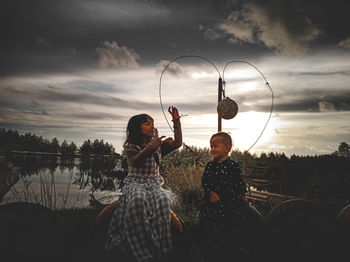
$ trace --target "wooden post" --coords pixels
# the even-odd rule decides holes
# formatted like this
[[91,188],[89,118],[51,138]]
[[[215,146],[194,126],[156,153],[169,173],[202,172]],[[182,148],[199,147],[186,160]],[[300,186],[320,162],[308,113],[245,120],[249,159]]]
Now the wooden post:
[[[222,99],[222,94],[223,90],[222,85],[222,78],[220,77],[218,81],[218,104]],[[218,115],[218,131],[219,133],[222,129],[222,120],[219,114]]]

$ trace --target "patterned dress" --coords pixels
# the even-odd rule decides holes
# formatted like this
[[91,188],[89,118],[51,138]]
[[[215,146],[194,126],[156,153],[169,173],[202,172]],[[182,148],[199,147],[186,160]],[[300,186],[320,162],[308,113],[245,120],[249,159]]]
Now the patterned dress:
[[[230,225],[235,227],[240,225],[246,217],[245,209],[245,205],[242,200],[242,196],[246,193],[246,188],[243,179],[240,167],[237,163],[229,159],[225,160],[220,163],[214,159],[206,165],[202,178],[202,184],[204,191],[204,206],[200,213],[200,218],[203,223],[218,224],[225,226]],[[220,200],[217,202],[210,202],[210,191],[214,191],[218,195]]]
[[[159,173],[159,161],[161,157],[160,146],[156,151],[147,158],[141,166],[137,167],[130,166],[128,174],[124,180],[123,193],[120,199],[116,210],[112,217],[108,234],[109,237],[106,246],[107,250],[114,246],[118,246],[124,251],[132,252],[137,261],[148,261],[155,257],[158,257],[171,251],[172,247],[170,220],[170,200],[165,190],[161,187],[165,181]],[[139,146],[131,145],[137,149],[141,150]]]

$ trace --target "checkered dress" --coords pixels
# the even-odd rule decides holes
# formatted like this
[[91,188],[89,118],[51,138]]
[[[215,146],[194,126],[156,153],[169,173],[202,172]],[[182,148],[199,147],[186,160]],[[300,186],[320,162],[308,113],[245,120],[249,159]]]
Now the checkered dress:
[[[124,179],[123,193],[118,202],[116,210],[111,219],[108,237],[105,247],[108,250],[116,246],[127,252],[131,252],[138,261],[149,261],[153,258],[160,257],[172,250],[172,243],[170,221],[170,200],[165,190],[161,187],[164,183],[164,180],[159,173],[159,161],[161,157],[161,151],[159,146],[155,152],[150,154],[140,167],[129,166],[128,176]],[[139,146],[131,145],[139,150],[142,150]]]

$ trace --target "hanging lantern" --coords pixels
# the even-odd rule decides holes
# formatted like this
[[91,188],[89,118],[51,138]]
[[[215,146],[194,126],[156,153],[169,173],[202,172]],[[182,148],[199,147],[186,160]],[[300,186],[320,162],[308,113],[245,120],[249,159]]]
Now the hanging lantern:
[[226,119],[230,119],[234,118],[237,115],[238,111],[238,106],[236,102],[228,97],[225,98],[218,103],[217,110],[218,113],[221,118]]

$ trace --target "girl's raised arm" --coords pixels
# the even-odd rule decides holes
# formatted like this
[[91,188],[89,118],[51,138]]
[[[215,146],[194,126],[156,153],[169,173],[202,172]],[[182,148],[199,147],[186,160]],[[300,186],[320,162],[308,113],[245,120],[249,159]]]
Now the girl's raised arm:
[[174,139],[172,138],[168,138],[163,141],[162,146],[162,155],[165,155],[181,147],[182,145],[182,132],[180,118],[178,111],[176,107],[169,107],[169,112],[172,116],[173,125],[174,129]]

